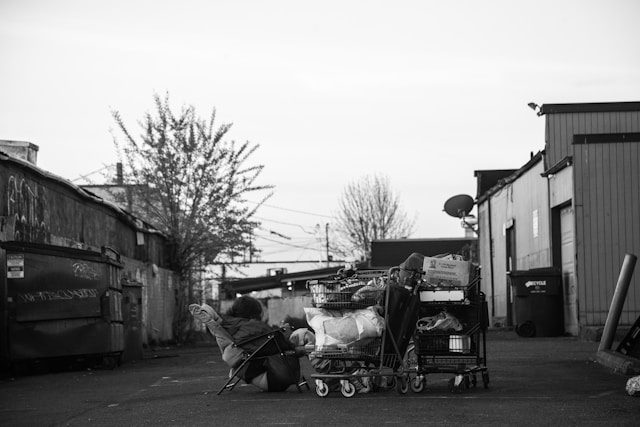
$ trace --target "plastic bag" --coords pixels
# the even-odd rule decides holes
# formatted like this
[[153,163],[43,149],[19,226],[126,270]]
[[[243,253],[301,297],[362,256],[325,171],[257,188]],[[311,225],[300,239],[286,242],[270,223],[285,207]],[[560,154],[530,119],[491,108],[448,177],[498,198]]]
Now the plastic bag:
[[421,332],[430,332],[454,330],[455,331],[460,331],[464,328],[457,318],[450,313],[443,311],[438,314],[437,316],[425,317],[419,319],[416,324],[416,328]]
[[311,327],[315,332],[315,340],[316,348],[341,344],[352,344],[356,342],[381,336],[384,329],[384,320],[373,307],[357,310],[328,310],[320,308],[315,308],[305,307],[306,320]]
[[626,384],[626,389],[627,393],[631,396],[640,396],[640,376],[636,376],[629,379]]

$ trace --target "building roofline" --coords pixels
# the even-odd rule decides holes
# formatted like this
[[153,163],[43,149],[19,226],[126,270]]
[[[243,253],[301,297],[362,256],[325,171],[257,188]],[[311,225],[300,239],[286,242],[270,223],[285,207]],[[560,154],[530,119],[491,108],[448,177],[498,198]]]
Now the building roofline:
[[545,152],[542,150],[532,156],[530,160],[524,165],[506,178],[499,180],[497,184],[492,187],[478,197],[477,204],[479,204],[484,201],[504,187],[509,184],[513,182],[522,175],[526,172],[531,169],[538,163],[542,161]]
[[446,241],[472,241],[477,240],[477,237],[466,237],[461,237],[436,238],[418,238],[396,239],[376,239],[372,240],[372,243],[391,242],[423,242]]
[[576,103],[554,104],[543,104],[540,108],[540,115],[549,114],[574,113],[603,112],[615,112],[640,111],[640,102],[598,102],[594,103]]
[[[42,169],[38,166],[34,165],[27,161],[14,157],[0,150],[0,161],[5,161],[16,165],[22,168],[27,169],[43,178],[61,185],[69,189],[74,192],[80,197],[97,204],[102,205],[113,212],[125,222],[137,230],[152,234],[164,234],[160,231],[155,229],[148,224],[122,208],[102,198],[88,190],[81,187],[62,177]],[[148,228],[141,229],[135,220],[141,220]]]

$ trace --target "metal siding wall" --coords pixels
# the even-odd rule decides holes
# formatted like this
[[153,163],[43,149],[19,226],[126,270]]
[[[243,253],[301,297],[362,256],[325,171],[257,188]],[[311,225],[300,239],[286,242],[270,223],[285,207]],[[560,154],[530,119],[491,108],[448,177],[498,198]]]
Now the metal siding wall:
[[570,131],[575,125],[573,116],[564,114],[552,114],[547,117],[547,130],[548,140],[545,149],[547,156],[547,162],[546,166],[550,167],[556,164],[569,155],[571,151],[571,145],[573,132]]
[[[640,230],[637,224],[640,194],[640,171],[637,166],[640,162],[638,143],[604,143],[573,146],[575,181],[577,270],[581,323],[585,325],[603,325],[606,319],[624,255],[628,253],[638,254],[640,247]],[[630,132],[638,132],[640,113],[587,113],[573,114],[579,119],[571,134],[588,134]],[[635,289],[640,282],[636,273],[625,304],[620,324],[633,324],[640,308],[639,294]]]
[[[625,243],[624,252],[634,254],[640,257],[640,143],[634,144],[625,144],[625,150],[623,167],[624,187],[625,188],[624,199],[625,227],[621,227],[622,234],[625,235]],[[621,318],[621,320],[632,325],[638,316],[640,309],[640,266],[636,265],[633,281],[628,291],[627,301],[634,302],[627,305],[627,309],[636,311],[636,315],[628,316],[625,312]],[[635,124],[627,123],[627,126],[640,130],[640,115],[635,115]]]
[[142,313],[143,341],[145,345],[152,343],[166,342],[173,339],[173,332],[172,323],[175,311],[175,302],[174,285],[179,282],[177,276],[170,271],[162,268],[154,268],[153,264],[129,258],[123,258],[124,264],[123,276],[130,280],[142,283]]
[[506,240],[503,232],[506,221],[510,217],[508,211],[508,195],[510,190],[508,186],[491,196],[491,208],[494,257],[494,291],[495,315],[498,317],[506,317],[507,313],[506,309],[508,304],[506,290]]
[[548,177],[550,189],[550,207],[556,207],[573,199],[573,174],[572,167],[566,167],[554,175]]
[[593,298],[588,289],[584,278],[588,274],[585,268],[591,264],[586,261],[586,252],[584,248],[590,244],[590,235],[585,232],[587,217],[589,210],[584,208],[588,202],[588,191],[585,195],[585,184],[580,173],[576,170],[578,165],[583,163],[583,152],[577,149],[574,153],[573,167],[574,175],[574,202],[576,266],[576,283],[578,295],[579,320],[581,324],[586,324],[586,312],[589,311],[587,305]]
[[112,247],[122,254],[131,255],[135,244],[131,226],[120,220],[115,212],[104,206],[81,197],[73,190],[60,183],[41,177],[36,173],[8,162],[2,162],[3,174],[7,179],[0,181],[0,192],[7,195],[0,207],[0,215],[18,219],[15,225],[17,235],[7,236],[7,239],[41,243],[58,244],[62,241],[72,244],[83,243],[93,248],[99,248],[104,245]]
[[[547,267],[551,265],[550,248],[550,230],[548,190],[547,180],[540,175],[544,169],[544,164],[540,162],[512,183],[513,189],[512,212],[515,220],[517,269],[522,270],[541,267]],[[537,209],[538,221],[538,235],[534,238],[533,231],[533,211]]]
[[[482,283],[481,281],[482,290],[487,297],[488,307],[490,315],[494,312],[493,299],[493,293],[491,284],[493,280],[492,272],[491,240],[492,236],[488,233],[491,228],[495,232],[496,225],[492,223],[490,229],[489,222],[489,208],[490,198],[477,206],[479,223],[478,230],[480,230],[478,237],[478,244],[479,262],[482,268],[481,273]],[[494,323],[490,320],[492,325]]]

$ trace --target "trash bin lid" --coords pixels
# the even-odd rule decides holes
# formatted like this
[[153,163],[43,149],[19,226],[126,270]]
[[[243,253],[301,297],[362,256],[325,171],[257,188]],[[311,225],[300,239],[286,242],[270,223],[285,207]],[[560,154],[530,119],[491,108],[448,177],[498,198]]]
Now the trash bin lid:
[[554,276],[561,275],[561,269],[556,267],[545,267],[541,268],[537,268],[526,270],[513,270],[506,273],[509,275],[515,277],[527,276],[531,277],[532,276],[536,277],[545,276]]

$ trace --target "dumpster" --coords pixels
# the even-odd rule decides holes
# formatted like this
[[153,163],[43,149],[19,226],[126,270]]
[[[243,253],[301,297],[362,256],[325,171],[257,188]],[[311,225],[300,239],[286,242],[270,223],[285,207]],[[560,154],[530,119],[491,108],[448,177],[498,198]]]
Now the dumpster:
[[564,335],[563,299],[562,275],[560,269],[550,267],[526,270],[512,271],[507,274],[511,288],[515,328],[516,333],[523,337],[548,337]]
[[100,252],[26,242],[2,242],[0,246],[6,252],[6,306],[5,310],[6,338],[7,358],[10,365],[20,361],[67,357],[75,357],[95,359],[112,368],[119,362],[123,349],[122,291],[120,281],[120,272],[123,266],[118,253],[106,247]]

